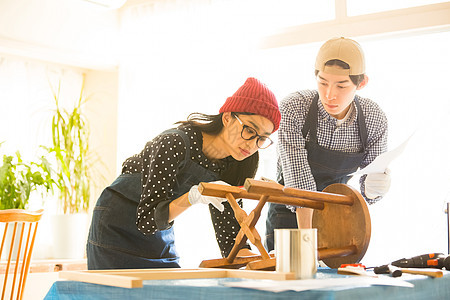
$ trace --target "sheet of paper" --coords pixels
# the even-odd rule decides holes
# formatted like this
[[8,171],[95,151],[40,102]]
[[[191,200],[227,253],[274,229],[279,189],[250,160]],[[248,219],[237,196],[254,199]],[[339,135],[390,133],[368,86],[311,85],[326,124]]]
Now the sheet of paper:
[[381,285],[405,287],[411,288],[415,286],[412,283],[396,278],[386,276],[378,277],[365,277],[330,278],[326,279],[291,280],[282,281],[262,280],[249,280],[233,282],[227,282],[222,284],[230,287],[234,287],[254,289],[273,292],[294,291],[302,291],[320,289],[336,289],[365,287],[373,285]]
[[375,158],[375,160],[364,168],[357,171],[349,175],[356,175],[360,175],[374,173],[384,173],[389,164],[403,152],[407,144],[411,138],[415,134],[413,133],[402,143],[399,146],[392,150],[384,153]]

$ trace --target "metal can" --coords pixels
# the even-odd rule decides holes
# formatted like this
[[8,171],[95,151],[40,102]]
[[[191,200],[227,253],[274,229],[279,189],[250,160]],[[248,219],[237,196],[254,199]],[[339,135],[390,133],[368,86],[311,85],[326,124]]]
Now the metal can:
[[313,228],[314,229],[275,229],[275,246],[276,268],[276,272],[290,272],[294,273],[297,279],[306,279],[313,278],[317,271],[318,258],[317,251],[317,229]]

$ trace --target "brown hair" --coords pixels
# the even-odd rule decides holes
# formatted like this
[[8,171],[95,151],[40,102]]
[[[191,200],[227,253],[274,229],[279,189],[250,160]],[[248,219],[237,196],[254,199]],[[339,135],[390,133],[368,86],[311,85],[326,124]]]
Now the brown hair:
[[[346,63],[340,60],[336,59],[332,60],[330,60],[325,63],[326,66],[335,66],[339,67],[343,69],[350,69],[350,66]],[[359,74],[361,75],[349,75],[350,78],[354,85],[359,86],[359,85],[364,79],[364,74]],[[316,77],[319,71],[316,68],[315,73],[315,75]]]

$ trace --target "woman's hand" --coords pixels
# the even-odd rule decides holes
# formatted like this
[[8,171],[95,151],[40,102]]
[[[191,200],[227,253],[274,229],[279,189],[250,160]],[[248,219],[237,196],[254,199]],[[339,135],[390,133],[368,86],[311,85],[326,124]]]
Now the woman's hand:
[[[198,189],[198,185],[193,185],[195,186],[192,186],[188,194],[188,200],[191,205],[197,204],[200,203],[207,204],[211,204],[215,207],[220,211],[222,212],[224,211],[224,207],[222,203],[222,202],[227,201],[227,199],[218,197],[207,196],[200,194],[199,190]],[[210,182],[215,184],[230,185],[225,182],[221,181],[217,181],[213,182]]]

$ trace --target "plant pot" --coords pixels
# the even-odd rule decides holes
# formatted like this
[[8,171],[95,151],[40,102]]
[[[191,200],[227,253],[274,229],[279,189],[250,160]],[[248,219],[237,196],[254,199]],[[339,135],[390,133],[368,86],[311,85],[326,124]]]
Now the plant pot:
[[54,259],[83,259],[85,256],[85,250],[88,226],[88,214],[84,213],[79,213],[75,214],[63,214],[50,216],[52,239],[52,250]]

